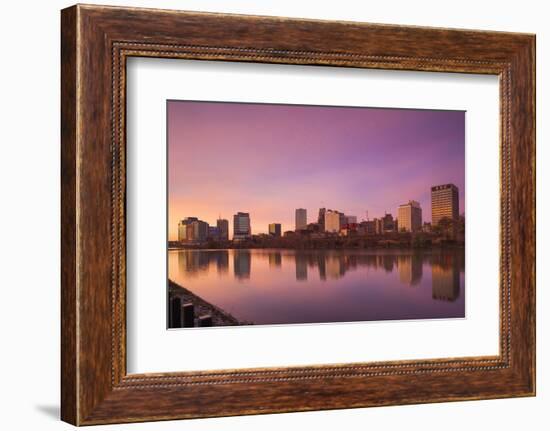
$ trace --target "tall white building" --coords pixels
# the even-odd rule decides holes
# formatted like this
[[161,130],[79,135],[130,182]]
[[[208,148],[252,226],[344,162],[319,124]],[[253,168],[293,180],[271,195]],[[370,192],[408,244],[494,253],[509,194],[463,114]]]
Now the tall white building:
[[302,230],[307,228],[307,210],[302,208],[300,208],[295,210],[295,230],[297,231]]
[[398,211],[399,231],[412,232],[422,231],[422,211],[420,205],[417,201],[412,200],[407,203],[399,206]]
[[341,213],[337,211],[327,210],[325,213],[325,231],[331,233],[339,233],[341,226]]

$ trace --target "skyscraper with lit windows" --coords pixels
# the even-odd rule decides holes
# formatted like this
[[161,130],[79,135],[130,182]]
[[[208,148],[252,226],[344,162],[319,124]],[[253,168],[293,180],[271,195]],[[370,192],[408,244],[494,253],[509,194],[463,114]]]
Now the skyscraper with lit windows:
[[457,220],[459,216],[459,192],[457,187],[453,184],[446,184],[434,186],[431,189],[432,219],[432,226],[437,226],[442,219],[446,218],[454,220]]

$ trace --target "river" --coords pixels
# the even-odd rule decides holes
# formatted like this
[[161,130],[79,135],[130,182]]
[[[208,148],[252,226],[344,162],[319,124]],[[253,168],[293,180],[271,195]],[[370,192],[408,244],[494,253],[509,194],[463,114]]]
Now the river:
[[285,324],[445,318],[460,318],[465,316],[464,248],[423,250],[412,249],[326,250],[254,249],[202,250],[169,250],[168,255],[169,278],[202,298],[228,312],[239,320],[261,324]]

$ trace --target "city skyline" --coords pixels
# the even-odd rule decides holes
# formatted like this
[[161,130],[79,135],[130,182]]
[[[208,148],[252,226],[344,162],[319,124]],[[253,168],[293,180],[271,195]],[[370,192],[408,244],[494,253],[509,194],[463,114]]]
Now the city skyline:
[[[431,185],[454,183],[460,191],[464,190],[464,112],[389,109],[169,101],[168,106],[169,219],[169,240],[177,239],[178,222],[186,216],[197,216],[213,225],[219,217],[229,220],[240,211],[251,212],[251,234],[267,233],[269,223],[280,223],[283,231],[294,230],[296,209],[306,209],[308,223],[315,222],[319,208],[333,208],[363,220],[380,218],[387,212],[397,216],[397,207],[413,200],[419,202],[424,220],[431,221]],[[464,191],[459,196],[459,214],[464,213]],[[229,222],[229,237],[233,237],[233,225]]]
[[[380,234],[389,230],[393,232],[431,232],[433,226],[438,224],[443,217],[449,220],[459,221],[460,215],[457,208],[460,192],[454,184],[445,184],[431,186],[432,221],[422,220],[422,209],[418,201],[412,200],[397,207],[397,217],[394,218],[392,213],[388,212],[381,218],[368,218],[360,219],[355,215],[346,214],[341,211],[324,207],[319,209],[316,219],[310,220],[305,209],[301,208],[295,209],[295,220],[294,229],[282,229],[282,223],[270,223],[266,232],[259,232],[253,233],[251,229],[252,224],[250,212],[239,212],[233,215],[234,225],[234,233],[233,240],[240,240],[249,239],[255,235],[267,235],[280,237],[288,231],[304,234],[344,234],[345,236],[356,233],[361,235]],[[229,240],[228,220],[222,218],[220,214],[216,222],[216,227],[211,227],[209,222],[194,216],[187,216],[178,223],[178,241],[187,241],[191,243],[204,242],[208,240],[225,241]],[[388,216],[390,225],[386,226],[385,220]],[[191,234],[186,232],[191,228]],[[191,222],[194,227],[188,226]]]

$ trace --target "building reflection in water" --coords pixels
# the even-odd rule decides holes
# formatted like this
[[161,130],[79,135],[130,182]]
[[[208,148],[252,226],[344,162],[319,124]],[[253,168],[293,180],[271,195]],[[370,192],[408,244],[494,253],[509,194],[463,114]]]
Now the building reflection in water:
[[396,263],[397,258],[396,256],[387,254],[388,255],[382,255],[382,260],[385,271],[389,273],[393,271],[394,265],[395,261]]
[[180,273],[186,273],[192,276],[204,272],[208,272],[209,269],[215,265],[218,273],[227,273],[229,269],[229,255],[228,250],[180,250],[178,253],[178,265]]
[[460,260],[450,255],[444,255],[435,253],[432,257],[432,298],[438,300],[442,300],[454,302],[458,298],[460,291]]
[[397,263],[399,278],[400,282],[407,285],[412,286],[420,285],[419,284],[422,278],[423,272],[423,256],[418,254],[413,254],[407,255],[398,256]]
[[251,254],[250,250],[234,250],[234,255],[233,259],[234,267],[234,272],[235,278],[240,279],[249,279],[251,270]]
[[320,254],[316,254],[316,261],[314,265],[315,267],[315,264],[318,268],[319,272],[319,277],[321,281],[326,281],[326,261],[324,256]]
[[307,269],[308,262],[307,255],[301,252],[297,252],[295,255],[295,265],[296,281],[307,281],[308,275],[308,267]]
[[[388,273],[396,271],[400,283],[410,286],[419,286],[423,276],[423,264],[431,265],[432,285],[432,298],[436,300],[454,301],[460,296],[460,273],[464,271],[464,251],[438,251],[426,252],[420,250],[405,254],[379,253],[355,253],[348,251],[328,250],[294,251],[290,250],[278,251],[270,251],[263,254],[271,269],[281,268],[283,260],[290,263],[294,260],[296,281],[307,281],[309,269],[318,271],[320,281],[336,280],[345,276],[346,272],[361,267],[369,267],[375,269],[382,269]],[[215,267],[218,274],[226,274],[229,270],[230,253],[233,255],[233,270],[235,279],[250,279],[252,254],[251,250],[181,250],[177,252],[178,271],[189,277],[194,277]]]
[[216,265],[218,273],[223,274],[228,272],[229,262],[229,254],[227,250],[220,250],[215,252]]
[[345,262],[342,256],[338,254],[329,254],[326,258],[326,274],[328,278],[333,279],[338,279],[344,275],[346,271]]
[[269,266],[272,268],[280,268],[282,264],[282,261],[281,252],[277,251],[272,251],[274,252],[269,252],[268,256],[269,262]]

